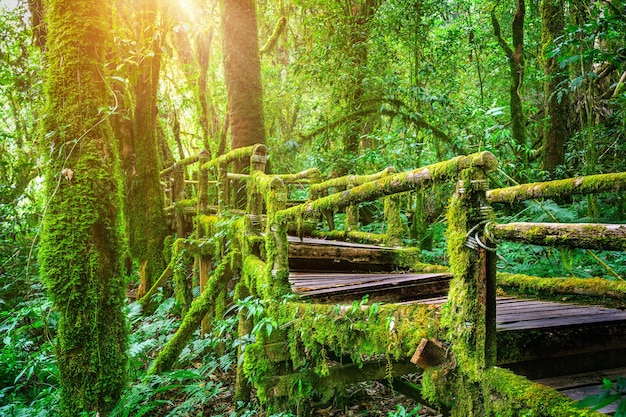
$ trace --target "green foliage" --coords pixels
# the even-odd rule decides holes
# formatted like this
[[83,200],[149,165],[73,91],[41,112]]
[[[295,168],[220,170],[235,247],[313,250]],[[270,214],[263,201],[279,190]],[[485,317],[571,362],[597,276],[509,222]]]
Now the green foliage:
[[10,308],[4,302],[0,311],[0,332],[3,336],[0,344],[0,414],[4,415],[43,416],[54,415],[58,406],[58,373],[51,340],[56,330],[57,316],[51,309],[51,303],[44,298],[40,284],[34,284],[29,298]]
[[590,396],[578,402],[577,406],[581,408],[589,407],[594,410],[598,410],[611,404],[618,402],[617,408],[614,413],[614,417],[626,417],[626,377],[618,377],[615,382],[608,378],[604,378],[602,386],[603,390],[601,394]]
[[[564,277],[569,276],[587,278],[598,276],[604,276],[610,279],[614,279],[613,275],[601,262],[607,263],[618,275],[626,276],[626,257],[622,252],[606,251],[594,251],[595,257],[588,251],[579,249],[545,247],[505,242],[499,245],[499,253],[507,261],[499,263],[499,267],[506,267],[507,272],[546,277]],[[505,223],[516,221],[543,222],[559,222],[563,223],[582,222],[620,223],[625,220],[624,214],[619,206],[611,206],[609,202],[617,197],[613,194],[603,194],[598,196],[598,202],[604,207],[601,218],[592,218],[588,217],[589,206],[588,199],[584,197],[574,197],[571,204],[560,205],[551,200],[543,201],[532,201],[524,202],[519,211],[513,215],[500,217],[498,222]]]
[[415,417],[419,416],[420,405],[419,407],[419,405],[415,407],[411,410],[407,410],[403,405],[397,405],[396,411],[394,412],[388,412],[388,417]]
[[134,374],[132,384],[124,393],[116,408],[112,411],[111,416],[135,416],[160,414],[165,416],[198,415],[217,414],[228,410],[222,410],[218,400],[224,396],[226,388],[219,377],[232,370],[236,362],[236,315],[231,315],[215,322],[211,333],[201,338],[197,330],[193,341],[184,348],[176,364],[177,370],[147,376],[146,371],[156,355],[177,330],[180,323],[175,298],[168,298],[160,302],[159,306],[152,315],[144,316],[139,305],[134,302],[126,309],[133,328],[130,338],[129,353],[131,364]]

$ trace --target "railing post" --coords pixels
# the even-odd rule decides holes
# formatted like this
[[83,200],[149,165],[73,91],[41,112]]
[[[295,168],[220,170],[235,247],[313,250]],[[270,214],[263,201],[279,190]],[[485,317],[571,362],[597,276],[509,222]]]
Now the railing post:
[[[259,188],[259,183],[252,184],[248,183],[248,200],[247,204],[248,218],[250,222],[251,231],[256,235],[260,235],[262,230],[263,196]],[[265,145],[258,144],[254,148],[250,160],[250,168],[251,180],[254,181],[253,173],[256,171],[264,172],[267,161],[267,149]]]
[[[200,154],[198,164],[199,169],[198,176],[198,193],[197,216],[204,214],[208,206],[208,170],[201,168],[208,162],[210,155],[205,151]],[[201,294],[204,292],[212,267],[211,259],[205,254],[199,254],[196,259],[198,270],[198,276]],[[211,318],[205,315],[201,322],[201,338],[209,331],[210,323]],[[197,239],[202,239],[207,237],[204,228],[201,224],[196,224]]]
[[[359,215],[359,204],[350,204],[346,209],[345,230],[346,236],[351,231],[358,229]],[[348,178],[348,182],[347,191],[355,186],[355,177],[351,175]]]
[[218,199],[218,216],[220,216],[223,211],[227,210],[228,206],[229,195],[228,168],[228,163],[221,162],[217,168],[217,177]]
[[202,168],[204,164],[205,164],[209,161],[210,155],[207,151],[203,151],[199,156],[198,165],[199,169],[198,176],[198,207],[197,214],[203,214],[207,208],[209,203],[208,184],[208,171]]
[[[174,205],[178,202],[184,199],[185,177],[185,166],[176,165],[173,170],[172,175],[173,184],[172,185],[172,192],[173,196],[172,201]],[[179,238],[185,237],[186,228],[185,227],[185,220],[184,213],[175,208],[175,215],[176,233]]]
[[495,288],[495,253],[484,233],[485,226],[493,217],[492,209],[485,196],[488,186],[487,178],[483,170],[476,168],[469,168],[462,171],[457,185],[457,189],[448,209],[448,229],[447,233],[448,251],[453,277],[449,294],[450,309],[446,310],[441,321],[447,328],[448,338],[453,344],[453,350],[462,369],[483,369],[496,364],[496,342],[495,311],[496,305]]
[[[400,198],[397,194],[384,198],[384,216],[387,227],[385,234],[385,243],[389,245],[398,246],[402,244],[402,238],[407,232],[406,227],[403,222],[401,215]],[[390,167],[385,170],[386,172],[383,177],[383,178],[395,172],[395,168]]]

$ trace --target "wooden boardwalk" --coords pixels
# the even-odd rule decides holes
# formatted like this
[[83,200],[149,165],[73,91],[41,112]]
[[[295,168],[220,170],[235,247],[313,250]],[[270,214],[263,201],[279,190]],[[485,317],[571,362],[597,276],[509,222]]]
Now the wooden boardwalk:
[[[497,299],[496,320],[498,347],[498,364],[545,385],[553,387],[576,400],[598,392],[603,377],[626,375],[626,310],[511,297],[501,297]],[[290,243],[290,263],[294,258],[301,270],[292,271],[289,278],[294,292],[303,298],[322,303],[349,303],[368,295],[370,302],[422,303],[441,306],[445,301],[451,275],[446,273],[415,273],[404,271],[385,272],[381,265],[387,264],[392,248],[310,239],[291,238]],[[332,270],[333,265],[341,265],[338,271]],[[324,261],[319,261],[319,256],[325,256]],[[613,411],[610,407],[602,411]]]

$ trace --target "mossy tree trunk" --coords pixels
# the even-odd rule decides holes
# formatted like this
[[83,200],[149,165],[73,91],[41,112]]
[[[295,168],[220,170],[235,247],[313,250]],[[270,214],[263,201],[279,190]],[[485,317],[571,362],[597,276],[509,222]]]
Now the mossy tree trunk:
[[495,10],[498,4],[495,5],[491,12],[491,19],[495,37],[506,56],[509,64],[511,80],[509,90],[510,98],[511,130],[512,136],[518,146],[522,147],[521,154],[523,162],[527,160],[524,150],[526,146],[526,140],[525,119],[523,111],[523,103],[521,95],[521,90],[523,82],[525,62],[524,57],[524,31],[525,9],[525,0],[516,0],[516,11],[513,18],[511,26],[512,34],[512,47],[507,43],[502,36],[499,22],[495,14]]
[[42,155],[47,158],[46,183],[46,209],[41,238],[40,256],[41,275],[56,309],[59,313],[57,355],[61,393],[61,416],[75,416],[83,412],[106,414],[119,398],[125,386],[127,361],[127,328],[122,310],[125,296],[121,259],[122,249],[119,184],[117,170],[117,152],[108,119],[110,115],[106,108],[110,101],[106,82],[104,53],[109,39],[109,29],[105,24],[111,18],[108,3],[92,0],[49,0],[47,4],[48,41],[46,83],[47,114],[43,126],[45,139],[42,144]]
[[570,99],[566,88],[561,85],[567,80],[567,76],[559,71],[558,63],[555,57],[551,57],[551,52],[554,46],[554,40],[562,35],[565,26],[564,5],[563,0],[543,0],[541,6],[542,29],[543,61],[546,76],[544,104],[547,123],[543,136],[542,160],[544,169],[552,173],[564,162],[565,150],[566,143],[571,133],[568,124],[570,117]]
[[133,128],[129,143],[123,147],[131,151],[122,153],[122,162],[125,175],[124,181],[125,189],[124,193],[126,228],[128,234],[130,255],[139,261],[141,282],[137,293],[138,297],[142,296],[152,285],[165,268],[163,257],[163,242],[167,232],[166,221],[163,210],[164,203],[160,184],[157,127],[158,123],[157,112],[157,94],[161,56],[161,36],[158,32],[158,0],[141,0],[136,3],[138,26],[138,44],[142,47],[143,55],[137,71],[134,88],[135,104],[133,114]]
[[[228,108],[231,138],[231,149],[249,146],[259,143],[265,143],[265,136],[259,50],[255,4],[254,0],[223,0],[221,4],[222,8],[224,43],[224,61],[228,100]],[[249,165],[249,161],[241,161],[237,167],[238,172]]]

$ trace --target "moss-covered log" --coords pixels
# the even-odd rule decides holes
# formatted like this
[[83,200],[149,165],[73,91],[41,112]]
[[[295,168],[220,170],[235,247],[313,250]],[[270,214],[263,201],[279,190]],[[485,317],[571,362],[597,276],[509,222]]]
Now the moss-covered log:
[[155,295],[159,288],[163,287],[167,279],[173,275],[172,261],[170,262],[157,281],[153,285],[148,292],[144,295],[137,301],[140,306],[145,309],[147,308],[150,302],[151,298]]
[[601,224],[579,223],[572,224],[556,223],[536,223],[516,222],[505,224],[493,224],[488,228],[491,234],[498,239],[544,246],[560,246],[590,249],[626,251],[626,225],[618,224]]
[[125,296],[125,280],[122,263],[123,249],[121,229],[118,151],[110,126],[108,106],[111,100],[105,77],[105,53],[111,40],[109,26],[111,16],[110,3],[91,0],[51,0],[46,2],[48,37],[45,81],[46,107],[40,146],[42,156],[46,159],[45,192],[46,210],[44,214],[39,255],[42,280],[59,315],[55,347],[59,373],[60,399],[60,415],[71,417],[83,414],[107,413],[117,401],[125,387],[127,379],[127,328],[123,311]]
[[555,299],[584,304],[604,305],[608,307],[626,308],[626,281],[611,281],[601,278],[541,278],[518,274],[499,273],[497,277],[497,286],[508,293],[537,297],[544,299]]
[[[268,310],[268,315],[275,323],[287,323],[281,327],[287,332],[287,341],[289,348],[288,359],[295,369],[310,368],[313,372],[305,371],[299,376],[295,376],[301,389],[291,398],[292,404],[307,395],[313,387],[322,392],[323,387],[313,385],[317,378],[328,376],[330,371],[329,355],[340,356],[349,355],[354,363],[362,363],[365,358],[375,355],[385,355],[388,360],[408,361],[423,337],[437,337],[438,322],[440,313],[440,307],[423,304],[399,305],[362,304],[357,302],[351,305],[340,306],[287,302],[273,304]],[[259,397],[263,401],[268,401],[273,394],[273,384],[270,378],[278,373],[280,368],[279,364],[273,362],[267,354],[266,345],[268,337],[263,328],[256,336],[256,343],[248,346],[245,351],[244,371],[257,388]]]
[[189,340],[193,333],[201,324],[203,317],[212,309],[216,307],[215,300],[218,294],[225,290],[227,282],[232,278],[232,271],[229,263],[226,259],[213,272],[204,290],[200,296],[193,301],[179,328],[172,338],[166,344],[149,369],[148,374],[155,374],[170,370],[172,366]]
[[194,155],[193,155],[178,161],[172,165],[160,171],[160,175],[163,176],[167,175],[174,171],[178,167],[182,167],[186,166],[191,165],[199,161],[200,157],[210,155],[208,151],[203,150]]
[[216,168],[222,165],[227,165],[236,161],[240,161],[250,157],[254,151],[259,146],[266,146],[261,144],[258,144],[235,149],[234,149],[223,155],[219,157],[205,163],[201,168],[204,169]]
[[[359,364],[338,365],[329,367],[327,375],[323,376],[317,375],[313,370],[309,370],[284,376],[276,376],[268,378],[264,383],[268,395],[274,400],[278,397],[288,396],[293,397],[302,397],[310,394],[302,391],[303,388],[313,388],[324,393],[328,397],[334,394],[340,389],[359,382],[392,379],[403,375],[421,373],[421,369],[407,361],[394,361],[380,360],[378,361],[369,361]],[[309,384],[303,386],[299,381],[306,380]]]
[[378,180],[364,184],[342,192],[333,194],[308,203],[284,210],[277,214],[277,221],[284,222],[298,218],[302,216],[311,216],[320,215],[329,209],[341,209],[353,204],[372,200],[382,197],[425,187],[438,183],[455,179],[460,171],[469,167],[480,167],[489,172],[497,169],[497,161],[491,152],[483,152],[465,156],[460,156],[447,161],[431,165],[411,171],[390,175]]
[[626,190],[626,172],[620,173],[602,174],[559,180],[526,184],[510,187],[491,190],[487,192],[487,197],[491,203],[510,203],[523,201],[538,198],[550,198],[571,195],[590,194],[604,192],[616,192]]
[[318,182],[321,175],[320,171],[316,168],[312,168],[295,174],[288,174],[274,175],[281,179],[282,179],[285,184],[298,183],[304,183],[308,180],[312,180],[311,182]]
[[[424,384],[423,395],[430,401],[438,400],[452,406],[452,416],[509,417],[527,416],[540,417],[601,417],[606,415],[595,411],[578,408],[574,401],[553,389],[533,382],[508,370],[492,366],[481,373],[481,377],[475,386],[469,387],[464,380],[462,384],[450,385],[450,371],[435,369],[425,371],[423,380]],[[481,398],[485,408],[478,413],[470,408],[463,408],[462,404],[466,397],[472,395]],[[468,390],[474,387],[474,391]]]
[[383,171],[369,175],[349,175],[338,178],[331,179],[311,186],[311,193],[320,193],[331,188],[337,188],[344,189],[349,186],[355,186],[360,185],[383,178],[389,174],[397,172],[394,167],[387,167]]

